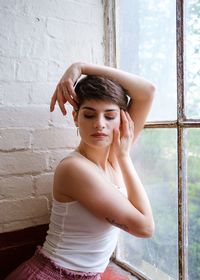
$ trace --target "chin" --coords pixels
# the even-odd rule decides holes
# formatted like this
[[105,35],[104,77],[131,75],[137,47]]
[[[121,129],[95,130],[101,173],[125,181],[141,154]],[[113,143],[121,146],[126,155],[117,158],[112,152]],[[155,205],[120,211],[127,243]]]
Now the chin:
[[96,143],[96,140],[94,144],[94,142],[90,144],[88,142],[89,145],[95,148],[108,148],[109,147],[111,143],[102,141],[97,141]]

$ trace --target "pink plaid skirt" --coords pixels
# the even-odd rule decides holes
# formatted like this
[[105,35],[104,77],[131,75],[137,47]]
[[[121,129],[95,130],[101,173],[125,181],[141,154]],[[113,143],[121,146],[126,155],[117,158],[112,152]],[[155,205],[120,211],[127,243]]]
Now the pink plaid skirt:
[[28,260],[20,265],[17,269],[8,276],[5,280],[66,280],[101,280],[101,275],[100,273],[82,272],[78,272],[68,269],[63,268],[57,265],[50,259],[43,254],[42,255],[41,249],[42,248],[38,247],[33,257]]

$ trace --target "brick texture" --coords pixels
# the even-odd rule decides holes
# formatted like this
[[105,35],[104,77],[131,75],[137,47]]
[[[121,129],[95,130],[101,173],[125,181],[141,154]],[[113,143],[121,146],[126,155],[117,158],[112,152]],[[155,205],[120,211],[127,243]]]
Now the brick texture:
[[51,197],[53,173],[58,162],[79,143],[71,113],[73,108],[66,104],[68,114],[64,117],[57,106],[53,113],[49,112],[50,99],[61,76],[69,65],[76,61],[85,61],[104,64],[103,4],[101,0],[60,0],[58,6],[57,1],[52,1],[50,6],[48,0],[39,1],[32,0],[28,1],[1,1],[0,20],[0,144],[0,232],[7,232],[42,224],[48,223],[51,204]]

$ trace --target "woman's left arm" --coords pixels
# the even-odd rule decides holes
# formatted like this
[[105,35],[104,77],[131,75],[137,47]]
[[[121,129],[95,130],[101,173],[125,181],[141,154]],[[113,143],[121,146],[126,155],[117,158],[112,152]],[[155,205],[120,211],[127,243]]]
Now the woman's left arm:
[[71,65],[64,74],[57,86],[56,90],[52,98],[51,105],[51,110],[53,112],[56,101],[58,101],[61,110],[65,115],[66,113],[64,105],[67,101],[72,104],[71,105],[75,107],[76,105],[74,101],[76,100],[76,95],[74,91],[74,85],[81,75],[90,75],[103,76],[115,81],[119,83],[127,92],[130,98],[128,109],[129,114],[131,118],[134,122],[134,140],[136,139],[143,127],[147,116],[151,107],[154,95],[155,88],[153,84],[143,78],[138,76],[115,68],[93,64],[79,62]]
[[134,142],[137,137],[144,126],[146,119],[151,107],[152,103],[154,97],[155,87],[152,83],[141,77],[112,67],[102,66],[84,63],[81,64],[82,73],[88,75],[95,75],[104,76],[113,80],[119,83],[127,92],[130,98],[129,105],[127,110],[130,116],[134,123]]

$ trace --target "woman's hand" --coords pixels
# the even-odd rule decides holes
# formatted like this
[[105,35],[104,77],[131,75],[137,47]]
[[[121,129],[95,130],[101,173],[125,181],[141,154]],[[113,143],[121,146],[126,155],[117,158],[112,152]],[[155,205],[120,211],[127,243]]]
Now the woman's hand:
[[120,129],[114,129],[113,134],[113,141],[110,148],[110,153],[109,157],[111,161],[116,160],[120,158],[129,156],[134,137],[134,124],[128,112],[121,110],[121,122]]
[[82,73],[81,68],[81,63],[74,63],[68,68],[64,74],[59,82],[53,95],[51,99],[50,109],[51,113],[54,109],[56,101],[58,102],[61,112],[62,110],[63,115],[66,115],[66,110],[64,106],[65,103],[68,102],[75,108],[73,109],[78,109],[77,103],[77,99],[76,94],[74,90],[74,86],[80,77]]

